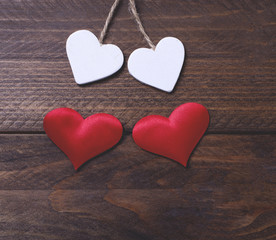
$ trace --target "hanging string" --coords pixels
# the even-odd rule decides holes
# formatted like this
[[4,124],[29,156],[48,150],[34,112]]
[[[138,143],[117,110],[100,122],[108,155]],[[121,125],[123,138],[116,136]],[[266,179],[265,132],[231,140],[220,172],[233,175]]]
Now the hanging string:
[[[156,46],[153,43],[146,32],[143,26],[136,8],[135,1],[136,0],[129,0],[129,10],[133,16],[138,26],[139,30],[143,35],[149,46],[154,50]],[[108,15],[103,29],[101,32],[99,39],[100,44],[103,44],[103,41],[105,37],[110,23],[114,15],[114,13],[120,1],[121,0],[115,0],[112,6]]]
[[99,40],[100,44],[103,44],[103,41],[106,35],[108,28],[109,25],[111,21],[115,11],[120,1],[121,0],[115,0],[112,6],[108,15],[103,29],[100,35]]
[[156,47],[151,40],[145,31],[136,8],[135,1],[136,0],[129,0],[129,9],[133,16],[136,22],[141,33],[143,34],[144,38],[152,49],[155,50],[155,46]]

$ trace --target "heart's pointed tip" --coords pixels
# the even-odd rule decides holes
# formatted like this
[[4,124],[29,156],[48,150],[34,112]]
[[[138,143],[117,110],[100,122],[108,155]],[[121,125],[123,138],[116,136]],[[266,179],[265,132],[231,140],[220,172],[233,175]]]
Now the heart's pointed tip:
[[166,90],[166,92],[171,93],[173,92],[174,88],[174,87],[171,88]]
[[86,80],[80,79],[76,77],[73,78],[75,78],[75,82],[79,85],[86,85],[84,84],[90,83]]
[[106,77],[100,78],[90,78],[92,77],[88,78],[86,75],[84,78],[81,78],[75,77],[75,74],[74,77],[76,83],[80,86],[84,86],[92,83],[103,79],[104,78]]
[[74,169],[77,173],[79,169],[83,164],[76,166],[73,164]]
[[70,160],[73,166],[75,171],[78,171],[82,165],[83,166],[86,162],[88,162],[89,159],[84,161],[76,158],[70,158],[68,157]]
[[187,163],[179,163],[185,168],[187,168]]
[[183,155],[180,159],[180,157],[176,158],[169,158],[171,159],[182,165],[182,166],[186,168],[187,167],[190,156],[190,155],[185,154],[184,158]]
[[187,165],[189,158],[188,159],[181,163],[184,167],[187,167]]
[[77,171],[78,171],[78,170],[80,166],[75,166],[73,163],[74,170]]
[[153,86],[151,87],[157,88],[157,89],[165,92],[170,93],[173,91],[175,86],[173,86],[166,88],[161,88],[160,86],[160,88]]

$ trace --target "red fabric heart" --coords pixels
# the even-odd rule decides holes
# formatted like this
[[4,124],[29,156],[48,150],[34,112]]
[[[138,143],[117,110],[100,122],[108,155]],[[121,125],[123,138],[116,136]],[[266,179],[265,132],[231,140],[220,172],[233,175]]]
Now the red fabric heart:
[[46,133],[51,140],[67,155],[73,164],[76,170],[83,164],[90,159],[109,149],[113,146],[118,143],[122,136],[123,129],[119,120],[113,116],[105,113],[100,113],[90,116],[85,119],[77,112],[75,110],[68,108],[59,108],[50,112],[45,116],[43,125]]
[[202,105],[195,103],[186,103],[176,108],[172,113],[169,118],[157,115],[146,116],[137,122],[133,130],[133,138],[136,144],[142,148],[150,152],[170,158],[186,166],[190,155],[209,125],[209,115],[207,109]]

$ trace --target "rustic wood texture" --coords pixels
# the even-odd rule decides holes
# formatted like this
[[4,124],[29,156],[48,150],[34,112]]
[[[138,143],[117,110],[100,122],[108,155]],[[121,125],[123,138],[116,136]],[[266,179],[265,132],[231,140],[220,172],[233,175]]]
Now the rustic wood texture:
[[133,143],[131,136],[125,136],[117,147],[88,162],[76,174],[69,160],[45,135],[0,135],[1,150],[0,199],[0,238],[5,239],[197,239],[274,239],[276,235],[276,197],[275,193],[276,173],[276,137],[268,135],[218,135],[207,135],[200,143],[191,158],[187,170],[177,163],[144,151]]
[[[0,233],[0,240],[86,239],[105,240],[148,240],[271,240],[276,239],[276,49],[276,1],[238,0],[187,1],[179,0],[136,0],[138,10],[145,28],[154,43],[167,36],[175,36],[185,44],[186,52],[185,64],[179,80],[173,93],[169,94],[144,85],[132,78],[127,71],[127,59],[132,51],[140,47],[148,47],[128,11],[127,0],[122,0],[104,42],[119,45],[125,56],[125,64],[119,72],[105,80],[79,87],[74,81],[65,51],[65,43],[68,36],[77,29],[89,29],[99,36],[113,0],[0,0],[0,7]],[[94,113],[103,112],[115,115],[124,125],[124,136],[117,146],[86,163],[79,171],[75,172],[68,158],[48,139],[43,130],[42,121],[47,112],[58,107],[72,107],[86,117]],[[209,129],[194,151],[186,168],[171,160],[144,151],[134,144],[131,135],[132,126],[142,117],[152,114],[168,116],[175,107],[189,101],[199,102],[209,109],[211,120]]]
[[[276,12],[275,1],[220,1],[144,0],[137,0],[137,7],[146,30],[155,44],[165,36],[175,36],[185,43],[186,53],[186,60],[181,76],[172,95],[144,85],[132,78],[128,72],[126,63],[120,72],[105,80],[81,87],[77,85],[74,81],[65,51],[65,43],[68,36],[74,31],[80,29],[89,29],[99,36],[113,0],[63,0],[32,0],[18,1],[2,0],[0,4],[0,40],[1,44],[0,53],[0,132],[43,131],[42,120],[47,112],[57,107],[70,107],[76,109],[85,117],[98,112],[112,113],[121,120],[126,130],[130,131],[136,122],[145,115],[154,114],[169,115],[173,108],[185,102],[194,101],[205,105],[212,115],[209,132],[249,131],[264,132],[276,131],[276,84],[275,80],[276,70],[275,34]],[[147,46],[135,23],[128,12],[127,1],[123,0],[111,25],[105,42],[117,44],[125,54],[126,62],[131,52],[137,48]]]

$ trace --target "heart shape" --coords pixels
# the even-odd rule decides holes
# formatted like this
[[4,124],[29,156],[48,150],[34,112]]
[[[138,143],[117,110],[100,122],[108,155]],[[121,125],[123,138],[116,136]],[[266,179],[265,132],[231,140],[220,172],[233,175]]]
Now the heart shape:
[[123,129],[119,120],[115,117],[111,115],[103,113],[92,115],[85,119],[80,114],[74,110],[69,108],[58,108],[50,112],[45,116],[43,124],[45,132],[52,141],[67,155],[73,164],[76,170],[83,164],[90,159],[109,149],[119,142],[122,136]]
[[138,80],[143,83],[167,92],[171,92],[173,89],[178,79],[184,62],[185,54],[185,50],[183,45],[181,41],[176,38],[172,37],[166,37],[161,40],[157,45],[155,50],[146,48],[141,48],[134,51],[130,56],[128,62],[128,69],[131,75]]
[[84,84],[102,79],[111,75],[118,71],[122,67],[124,59],[123,54],[119,47],[115,45],[111,44],[105,44],[101,45],[98,40],[96,36],[91,32],[87,30],[78,30],[70,35],[67,40],[66,44],[66,48],[67,54],[72,70],[75,80],[79,84]]
[[133,130],[133,138],[136,144],[147,151],[172,159],[186,166],[190,155],[208,127],[209,121],[209,115],[207,109],[203,106],[196,103],[186,103],[176,108],[171,114],[169,118],[157,115],[146,116],[137,122]]

